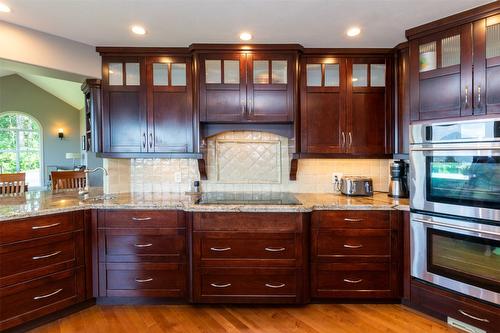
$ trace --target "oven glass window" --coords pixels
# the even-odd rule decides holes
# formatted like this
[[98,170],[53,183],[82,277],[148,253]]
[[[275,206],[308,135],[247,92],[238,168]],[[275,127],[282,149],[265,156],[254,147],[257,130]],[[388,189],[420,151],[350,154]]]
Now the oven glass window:
[[426,185],[427,201],[488,208],[500,209],[500,156],[428,156],[426,159],[427,174]]
[[436,274],[494,291],[500,291],[500,242],[498,241],[439,230],[429,228],[427,237],[428,245],[428,271]]

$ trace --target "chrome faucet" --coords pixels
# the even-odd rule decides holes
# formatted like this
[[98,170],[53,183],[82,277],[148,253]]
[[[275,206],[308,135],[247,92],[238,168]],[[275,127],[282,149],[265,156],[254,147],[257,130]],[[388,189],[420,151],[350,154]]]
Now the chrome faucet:
[[86,175],[85,187],[78,192],[80,196],[81,195],[85,195],[89,193],[89,185],[88,175],[89,173],[93,173],[99,170],[102,170],[107,177],[108,175],[108,170],[102,167],[97,167],[93,169],[87,169],[83,171],[87,174]]

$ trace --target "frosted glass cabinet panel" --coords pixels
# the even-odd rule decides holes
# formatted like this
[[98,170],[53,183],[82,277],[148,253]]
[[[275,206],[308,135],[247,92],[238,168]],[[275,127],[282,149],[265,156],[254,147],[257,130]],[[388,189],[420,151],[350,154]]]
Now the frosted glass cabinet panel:
[[306,66],[307,86],[314,87],[320,87],[322,84],[322,65],[320,64],[307,64]]
[[171,66],[171,85],[174,86],[186,86],[186,64],[184,63],[172,63]]
[[385,85],[385,78],[386,68],[385,64],[370,64],[370,86],[375,87],[384,87]]
[[254,60],[253,63],[253,82],[256,84],[268,84],[269,82],[269,61],[265,60]]
[[158,86],[168,86],[168,64],[166,63],[153,63],[153,85]]
[[289,63],[285,60],[274,60],[271,62],[272,72],[272,83],[275,84],[287,84],[287,63]]
[[140,68],[139,63],[126,63],[126,85],[131,86],[136,86],[140,85]]
[[419,45],[419,64],[420,72],[423,72],[436,69],[437,67],[436,42],[435,41],[425,44]]
[[355,87],[367,87],[368,85],[368,64],[353,64],[352,77],[352,86]]
[[489,17],[486,21],[486,58],[489,59],[495,57],[500,56],[500,15],[495,15],[497,16]]
[[224,84],[239,84],[240,82],[240,62],[237,60],[225,60],[223,61],[224,65]]
[[222,71],[221,64],[221,60],[205,60],[205,82],[209,84],[220,84],[221,82],[221,75]]
[[108,66],[108,77],[109,85],[116,86],[114,85],[119,85],[119,86],[123,85],[123,64],[121,63],[109,63]]
[[325,64],[325,76],[324,85],[327,87],[338,87],[340,83],[339,76],[339,64]]
[[456,35],[454,36],[448,37],[441,40],[441,49],[442,47],[441,56],[441,66],[444,67],[456,65],[460,64],[460,35]]

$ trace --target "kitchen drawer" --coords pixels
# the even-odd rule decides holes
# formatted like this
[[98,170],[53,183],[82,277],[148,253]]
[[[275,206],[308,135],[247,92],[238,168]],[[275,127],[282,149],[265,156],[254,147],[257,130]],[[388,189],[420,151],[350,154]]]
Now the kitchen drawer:
[[5,244],[17,241],[27,240],[70,231],[79,230],[83,228],[83,212],[81,211],[57,214],[42,216],[10,221],[7,221],[0,223],[0,244]]
[[320,263],[311,265],[315,273],[312,283],[313,288],[312,292],[314,296],[323,297],[386,297],[392,295],[391,288],[391,273],[389,264],[360,264],[356,263],[350,264],[327,264]]
[[106,210],[98,212],[98,227],[101,228],[185,228],[185,212],[174,210]]
[[243,297],[247,296],[254,297],[277,296],[284,296],[295,297],[297,290],[296,271],[292,269],[232,268],[204,268],[201,273],[201,296],[236,296]]
[[271,260],[290,260],[294,261],[296,257],[295,234],[258,234],[238,233],[234,235],[229,233],[221,234],[222,233],[215,234],[205,233],[201,235],[196,234],[194,237],[199,239],[201,250],[201,260],[214,260],[215,262],[219,259],[234,260],[244,259]]
[[71,269],[26,282],[6,287],[0,289],[0,329],[5,329],[25,322],[32,319],[60,310],[78,302],[83,301],[84,297],[84,275],[82,269],[75,270]]
[[31,279],[62,270],[84,264],[83,251],[83,232],[78,232],[61,234],[27,241],[19,242],[8,245],[0,246],[0,286],[4,286],[9,284],[18,283],[24,280]]
[[185,295],[186,285],[186,269],[184,264],[166,263],[110,263],[106,265],[106,282],[107,296],[135,296],[158,297],[181,297]]
[[245,232],[249,231],[268,232],[302,232],[302,214],[298,213],[193,213],[193,227],[194,231],[241,231]]
[[380,256],[384,256],[389,257],[391,253],[391,243],[390,230],[378,229],[335,229],[321,230],[317,229],[313,231],[313,248],[313,259],[315,255],[320,259],[334,259],[349,256],[363,256],[367,257]]
[[414,281],[411,281],[411,305],[418,309],[438,317],[443,320],[447,320],[448,316],[484,330],[488,332],[498,332],[500,321],[500,306],[474,300],[470,298],[455,293]]
[[316,211],[312,213],[312,228],[351,228],[358,229],[362,228],[377,229],[390,229],[390,211],[358,211],[350,210],[348,211]]
[[104,247],[103,254],[99,260],[109,262],[140,262],[149,261],[153,262],[164,261],[179,261],[185,259],[186,247],[186,238],[184,229],[177,232],[165,234],[145,234],[139,233],[135,234],[130,229],[125,230],[106,232],[103,237],[104,239]]

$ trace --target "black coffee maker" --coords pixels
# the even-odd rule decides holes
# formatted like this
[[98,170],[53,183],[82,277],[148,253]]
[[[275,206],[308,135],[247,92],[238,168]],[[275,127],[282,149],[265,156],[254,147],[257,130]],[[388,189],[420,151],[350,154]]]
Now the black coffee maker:
[[389,191],[388,195],[391,197],[400,198],[409,198],[408,180],[409,164],[404,160],[399,160],[392,162],[390,168],[391,178],[389,186]]

